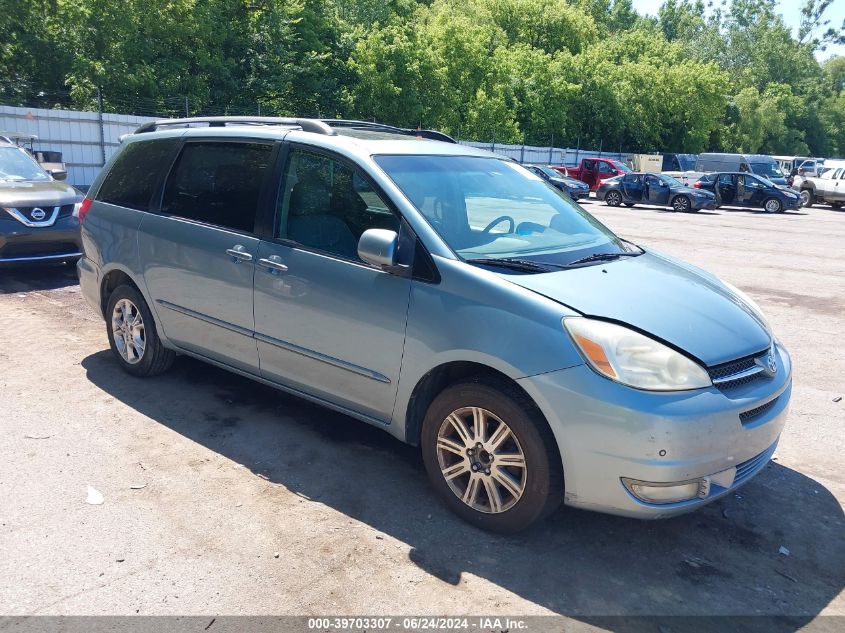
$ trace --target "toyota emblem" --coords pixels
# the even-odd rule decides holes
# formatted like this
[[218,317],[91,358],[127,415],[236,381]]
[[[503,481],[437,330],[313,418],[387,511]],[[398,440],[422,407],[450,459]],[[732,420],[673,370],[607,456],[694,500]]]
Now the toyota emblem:
[[41,221],[46,217],[46,213],[43,209],[36,207],[31,211],[30,215],[33,220],[37,221]]
[[778,370],[776,359],[773,350],[770,350],[767,357],[766,362],[769,372],[773,374],[777,373],[777,368]]

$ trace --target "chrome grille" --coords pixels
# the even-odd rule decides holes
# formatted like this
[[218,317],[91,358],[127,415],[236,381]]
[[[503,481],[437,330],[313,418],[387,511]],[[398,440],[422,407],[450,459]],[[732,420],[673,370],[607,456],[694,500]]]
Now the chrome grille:
[[769,353],[767,349],[752,355],[708,368],[710,377],[716,387],[723,390],[730,389],[756,381],[763,376],[763,368],[756,359]]

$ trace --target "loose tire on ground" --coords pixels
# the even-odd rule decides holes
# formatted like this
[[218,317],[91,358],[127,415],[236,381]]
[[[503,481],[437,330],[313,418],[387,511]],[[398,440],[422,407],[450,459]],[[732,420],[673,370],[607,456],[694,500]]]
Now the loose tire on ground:
[[173,364],[176,354],[163,346],[157,334],[152,314],[142,296],[134,287],[124,284],[114,289],[109,297],[106,313],[107,334],[110,346],[122,369],[135,376],[148,377],[163,373]]
[[[427,473],[436,492],[451,510],[470,523],[486,530],[505,534],[520,531],[553,511],[563,501],[564,479],[557,443],[545,419],[531,400],[517,388],[501,379],[478,378],[449,387],[439,394],[431,404],[424,419],[421,436],[422,454]],[[508,465],[518,463],[522,454],[523,468]],[[502,422],[509,434],[502,430]],[[463,433],[456,425],[463,425]]]

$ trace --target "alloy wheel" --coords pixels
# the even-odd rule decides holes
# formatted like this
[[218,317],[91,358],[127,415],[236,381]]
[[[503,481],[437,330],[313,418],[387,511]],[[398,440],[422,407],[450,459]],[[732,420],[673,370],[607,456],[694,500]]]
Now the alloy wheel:
[[689,199],[684,196],[678,196],[673,203],[673,209],[677,212],[687,212],[690,208],[690,203]]
[[782,206],[780,202],[777,199],[771,198],[765,202],[765,210],[770,213],[776,213],[780,211]]
[[614,207],[618,206],[622,203],[622,199],[621,194],[615,191],[612,191],[607,194],[605,199],[607,204]]
[[114,307],[111,321],[113,338],[116,347],[122,358],[129,364],[136,364],[142,359],[146,346],[146,339],[143,318],[137,306],[129,300],[124,298],[119,300]]
[[452,492],[468,506],[477,511],[490,514],[502,513],[513,507],[521,498],[525,490],[527,475],[526,459],[519,442],[507,424],[492,412],[478,407],[465,407],[453,411],[442,423],[437,436],[437,459],[442,474]]

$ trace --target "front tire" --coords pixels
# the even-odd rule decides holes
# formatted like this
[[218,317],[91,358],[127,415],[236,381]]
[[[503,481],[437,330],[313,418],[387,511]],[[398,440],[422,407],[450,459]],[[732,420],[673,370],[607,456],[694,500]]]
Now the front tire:
[[434,399],[426,413],[421,434],[422,454],[426,470],[436,492],[451,510],[470,523],[486,530],[505,534],[519,532],[553,511],[563,501],[564,483],[558,448],[551,430],[535,404],[516,387],[503,381],[480,378],[447,388]]
[[764,208],[766,212],[771,213],[780,213],[783,209],[783,205],[779,199],[773,198],[768,198],[764,203]]
[[800,195],[802,206],[807,208],[812,207],[815,201],[815,197],[810,189],[803,189],[800,191]]
[[154,320],[146,303],[138,290],[129,285],[120,285],[112,292],[108,301],[106,313],[108,338],[111,349],[123,370],[135,376],[144,377],[153,376],[164,372],[172,365],[176,354],[163,346],[157,334]]
[[675,197],[672,203],[673,210],[676,212],[689,212],[691,209],[691,201],[686,195],[680,195]]
[[607,205],[613,207],[619,207],[622,203],[622,196],[620,192],[613,190],[605,194],[605,201]]

